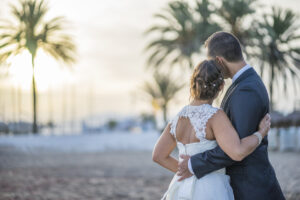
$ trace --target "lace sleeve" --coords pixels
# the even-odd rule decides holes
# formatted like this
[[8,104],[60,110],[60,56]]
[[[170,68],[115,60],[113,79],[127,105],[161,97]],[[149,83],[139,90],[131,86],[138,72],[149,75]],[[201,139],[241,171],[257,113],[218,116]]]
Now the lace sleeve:
[[170,127],[170,132],[173,137],[175,137],[176,127],[177,122],[178,120],[178,116],[176,116],[176,117],[169,121]]
[[207,139],[206,138],[206,126],[209,119],[219,110],[218,108],[210,107],[203,113],[200,113],[200,116],[197,117],[197,119],[196,121],[194,117],[195,123],[194,123],[196,128],[196,130],[195,128],[196,136],[199,140]]

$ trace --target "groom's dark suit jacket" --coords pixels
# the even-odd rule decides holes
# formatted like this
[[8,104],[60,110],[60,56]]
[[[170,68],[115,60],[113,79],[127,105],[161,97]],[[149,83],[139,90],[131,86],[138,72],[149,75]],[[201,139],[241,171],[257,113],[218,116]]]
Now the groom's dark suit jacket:
[[[195,155],[191,157],[191,162],[193,170],[197,178],[201,178],[208,173],[226,167],[226,174],[230,176],[231,180],[231,185],[233,189],[235,198],[237,200],[285,200],[275,174],[274,170],[270,163],[267,150],[268,144],[267,136],[265,137],[259,147],[251,154],[240,162],[233,161],[229,156],[227,156],[219,146],[214,149]],[[222,102],[222,108],[226,113],[241,138],[243,138],[252,134],[257,131],[260,121],[269,110],[269,101],[266,89],[261,79],[252,67],[250,68],[240,75],[240,76],[229,88]]]

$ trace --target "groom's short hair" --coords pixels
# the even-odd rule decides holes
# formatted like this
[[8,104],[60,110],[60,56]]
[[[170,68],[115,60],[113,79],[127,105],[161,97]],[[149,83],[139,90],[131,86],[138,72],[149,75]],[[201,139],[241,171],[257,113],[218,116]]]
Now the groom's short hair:
[[243,56],[240,43],[238,39],[232,34],[227,32],[221,31],[220,32],[216,32],[211,35],[206,41],[205,43],[205,47],[207,47],[208,51],[208,56],[212,58],[215,58],[216,56],[220,56],[224,57],[227,61],[232,62],[240,61],[243,60]]

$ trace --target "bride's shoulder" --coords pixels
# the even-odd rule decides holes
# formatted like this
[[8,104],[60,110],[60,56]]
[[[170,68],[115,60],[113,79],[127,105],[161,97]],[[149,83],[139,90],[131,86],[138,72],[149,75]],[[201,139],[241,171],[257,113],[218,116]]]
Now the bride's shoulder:
[[211,105],[210,107],[214,110],[216,111],[223,110],[221,108]]
[[216,108],[216,115],[220,115],[225,116],[223,115],[227,116],[225,112],[224,113],[223,109],[219,108]]
[[204,105],[204,112],[207,112],[209,115],[209,112],[212,116],[218,113],[221,108],[220,108],[207,104],[208,105]]
[[216,111],[212,118],[212,121],[218,122],[222,121],[226,118],[228,118],[226,114],[222,109],[218,108],[216,108]]

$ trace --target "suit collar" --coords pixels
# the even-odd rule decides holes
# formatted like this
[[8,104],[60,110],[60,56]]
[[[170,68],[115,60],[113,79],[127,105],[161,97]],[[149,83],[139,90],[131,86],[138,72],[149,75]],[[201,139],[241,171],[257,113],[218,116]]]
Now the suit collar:
[[245,66],[241,68],[238,72],[236,72],[232,78],[232,82],[233,82],[242,74],[246,71],[248,71],[246,70],[252,67],[248,64],[245,65]]
[[223,99],[221,104],[221,108],[224,109],[225,107],[225,105],[227,101],[231,95],[232,93],[240,82],[244,80],[248,77],[257,73],[255,71],[252,67],[248,69],[239,76],[231,85],[226,92],[226,93]]
[[248,69],[239,76],[232,84],[232,86],[235,86],[236,85],[248,77],[255,74],[256,73],[254,69],[252,67]]

